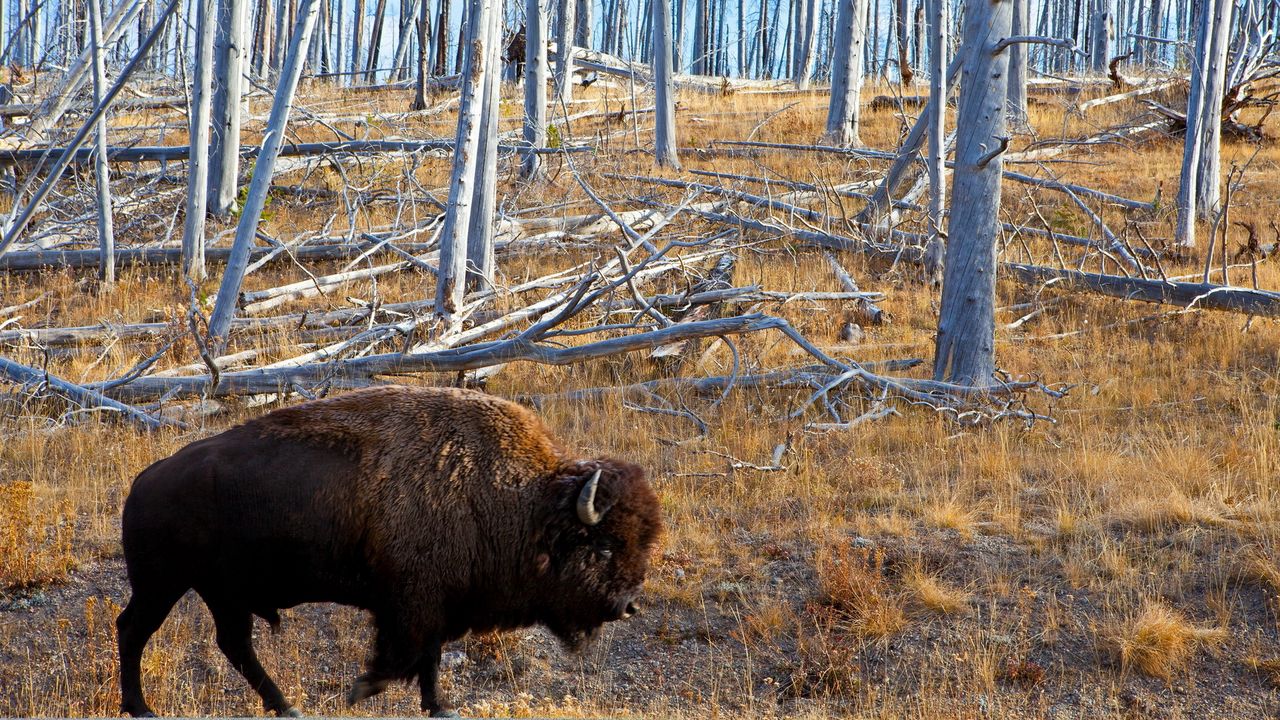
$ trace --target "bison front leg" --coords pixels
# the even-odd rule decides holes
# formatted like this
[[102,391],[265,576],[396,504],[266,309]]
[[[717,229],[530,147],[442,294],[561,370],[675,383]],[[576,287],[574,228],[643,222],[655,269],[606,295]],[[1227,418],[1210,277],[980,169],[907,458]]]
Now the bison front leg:
[[291,705],[260,663],[252,646],[252,616],[250,611],[207,601],[215,622],[217,645],[234,667],[260,696],[266,709],[281,717],[301,717],[302,713]]
[[374,619],[376,632],[374,650],[366,671],[357,678],[348,692],[346,700],[349,706],[383,692],[393,680],[411,680],[417,672],[414,645],[401,634],[398,615],[387,611],[375,614]]
[[418,675],[421,693],[421,707],[424,712],[428,712],[431,717],[442,718],[455,718],[459,717],[448,700],[442,697],[439,691],[439,667],[441,658],[442,646],[440,642],[432,641],[425,648],[419,660]]

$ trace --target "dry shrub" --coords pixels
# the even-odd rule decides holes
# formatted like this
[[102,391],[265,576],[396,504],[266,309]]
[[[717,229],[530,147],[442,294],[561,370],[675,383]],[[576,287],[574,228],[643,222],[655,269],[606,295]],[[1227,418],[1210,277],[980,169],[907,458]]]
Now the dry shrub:
[[1132,668],[1146,675],[1167,679],[1176,671],[1184,666],[1199,648],[1218,646],[1228,638],[1224,628],[1203,628],[1190,623],[1177,611],[1159,602],[1146,602],[1139,613],[1109,624],[1103,629],[1102,638],[1105,649],[1126,671]]
[[881,638],[894,634],[904,627],[907,620],[901,594],[893,589],[885,575],[885,560],[883,551],[878,549],[856,548],[846,542],[827,546],[820,550],[817,557],[817,574],[819,589],[818,603],[837,624],[860,637]]
[[72,551],[73,521],[69,504],[65,502],[44,502],[36,495],[32,483],[21,481],[0,484],[0,591],[43,585],[63,579],[74,566]]
[[918,570],[914,570],[906,576],[905,581],[915,601],[929,611],[940,614],[949,615],[966,610],[970,599],[969,593],[961,589],[948,586],[937,577]]
[[864,641],[884,639],[902,629],[907,623],[903,593],[894,590],[886,577],[883,550],[854,547],[848,541],[821,546],[816,556],[817,592],[796,625],[797,663],[790,668],[789,694],[799,697],[811,697],[817,695],[852,696],[862,688],[860,660]]
[[790,669],[790,679],[785,689],[791,695],[797,697],[811,697],[822,695],[849,697],[854,695],[862,689],[860,658],[860,644],[828,620],[821,618],[811,627],[801,623],[796,635],[798,661]]

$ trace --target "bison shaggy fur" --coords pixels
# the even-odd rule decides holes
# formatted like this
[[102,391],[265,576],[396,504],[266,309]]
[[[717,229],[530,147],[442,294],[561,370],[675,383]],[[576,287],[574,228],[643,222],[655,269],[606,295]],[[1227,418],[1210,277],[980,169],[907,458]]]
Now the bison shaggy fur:
[[350,704],[381,691],[392,681],[419,679],[424,711],[447,716],[451,705],[438,694],[437,677],[442,643],[476,632],[543,625],[571,647],[577,647],[605,623],[634,615],[650,555],[662,531],[658,501],[640,467],[617,459],[578,459],[566,452],[535,414],[519,405],[478,392],[456,389],[379,387],[279,410],[184,448],[138,475],[124,507],[122,536],[132,596],[118,620],[123,712],[150,715],[139,680],[143,647],[182,595],[194,589],[212,612],[219,648],[262,698],[266,709],[281,715],[297,713],[259,663],[251,643],[252,617],[279,623],[279,609],[312,602],[336,602],[370,611],[376,636],[367,667],[347,695]]

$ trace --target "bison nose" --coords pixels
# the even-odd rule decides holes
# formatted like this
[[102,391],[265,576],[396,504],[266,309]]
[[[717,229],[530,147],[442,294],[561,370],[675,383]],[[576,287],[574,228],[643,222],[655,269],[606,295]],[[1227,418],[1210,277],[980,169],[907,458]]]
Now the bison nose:
[[622,619],[628,619],[640,613],[640,606],[634,601],[629,601],[626,605],[622,615]]

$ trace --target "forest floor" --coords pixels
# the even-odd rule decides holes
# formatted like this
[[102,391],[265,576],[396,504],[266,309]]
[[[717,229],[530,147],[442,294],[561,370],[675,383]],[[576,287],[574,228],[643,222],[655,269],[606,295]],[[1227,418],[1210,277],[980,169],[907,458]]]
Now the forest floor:
[[[902,403],[897,414],[829,433],[807,427],[817,412],[790,419],[810,391],[738,389],[721,402],[689,393],[672,395],[708,425],[704,436],[686,418],[637,412],[613,395],[588,400],[553,397],[564,390],[624,384],[661,377],[729,374],[735,358],[753,370],[794,366],[807,360],[775,335],[698,343],[675,361],[656,361],[643,353],[566,367],[513,363],[488,381],[490,393],[537,400],[548,423],[571,447],[628,458],[646,466],[661,498],[668,531],[649,577],[644,615],[608,627],[600,641],[581,655],[568,655],[539,630],[465,639],[446,649],[444,684],[464,714],[490,716],[1069,718],[1262,718],[1280,714],[1280,331],[1275,320],[1139,303],[1005,281],[998,286],[997,364],[1011,376],[1074,385],[1066,398],[1028,397],[1029,406],[1055,421],[964,426],[943,413]],[[119,543],[119,512],[132,478],[150,462],[265,410],[240,400],[219,401],[209,416],[187,415],[194,428],[150,433],[10,395],[0,431],[0,716],[115,715],[118,705],[113,620],[128,593]],[[685,167],[828,184],[877,179],[885,163],[817,152],[771,151],[735,155],[714,151],[715,140],[815,143],[821,135],[827,97],[813,94],[682,96],[677,120]],[[415,715],[418,693],[401,685],[349,711],[341,699],[365,659],[370,631],[361,613],[331,605],[287,610],[279,634],[260,624],[255,633],[262,662],[306,714]],[[885,292],[886,325],[866,324],[860,343],[839,340],[845,322],[862,322],[848,306],[810,301],[764,305],[826,351],[861,361],[922,358],[912,377],[930,376],[938,297],[915,266],[837,254],[863,290]],[[40,300],[21,312],[21,327],[64,327],[161,320],[181,327],[189,298],[171,268],[124,267],[114,288],[100,288],[89,270],[0,275],[0,306]],[[1015,168],[1158,204],[1146,214],[1093,204],[1114,229],[1141,233],[1156,246],[1171,234],[1182,142],[1156,133],[1068,150],[1051,161]],[[161,714],[260,714],[258,699],[218,653],[206,609],[188,596],[153,640],[143,665],[148,696]],[[651,116],[616,117],[620,99],[601,83],[586,94],[611,112],[557,130],[561,137],[597,138],[599,151],[574,157],[576,168],[619,210],[639,196],[679,200],[680,192],[603,177],[604,172],[653,174],[648,156],[635,150],[651,137]],[[1280,121],[1274,117],[1262,146],[1227,140],[1222,167],[1243,170],[1231,199],[1231,220],[1252,223],[1268,243],[1280,204]],[[746,235],[733,281],[783,291],[841,289],[822,253],[787,240]],[[360,93],[304,86],[302,105],[313,112],[369,115],[339,125],[361,136],[452,137],[451,112],[378,124],[374,114],[407,108],[405,92]],[[42,349],[16,342],[3,355],[81,383],[115,377],[161,347],[163,337]],[[444,199],[450,161],[429,156],[413,164],[365,158],[348,168],[346,180],[372,196],[354,220],[358,228],[388,224],[404,172]],[[1068,94],[1037,92],[1030,133],[1015,137],[1011,151],[1054,138],[1079,139],[1144,120],[1141,101],[1125,101],[1073,115]],[[562,159],[551,157],[548,183],[529,189],[500,166],[503,211],[543,207],[542,214],[594,212]],[[1005,182],[1003,219],[1077,235],[1098,234],[1068,197]],[[279,310],[350,307],[349,299],[416,300],[434,293],[431,275],[405,270]],[[340,199],[282,192],[273,196],[262,229],[272,237],[316,229]],[[499,256],[499,274],[508,281],[539,276],[609,252],[607,244]],[[155,242],[181,213],[180,178],[174,197],[117,219],[129,243]],[[865,110],[863,139],[870,148],[894,149],[909,121],[891,107]],[[129,124],[168,124],[147,143],[185,143],[181,115],[154,111],[115,117],[116,133],[130,138]],[[259,347],[258,362],[296,355],[306,340],[287,330],[233,341],[232,351]],[[1002,246],[1005,258],[1056,264],[1045,240],[1012,238]],[[276,184],[340,190],[342,177],[329,167],[282,176]],[[1202,225],[1200,255],[1163,259],[1164,273],[1200,278],[1209,228]],[[302,278],[297,267],[267,266],[247,278],[249,291]],[[657,239],[695,239],[721,228],[681,217]],[[837,217],[855,214],[858,202],[828,195],[816,206]],[[190,340],[177,343],[159,369],[198,361]],[[1267,259],[1255,268],[1261,288],[1280,288],[1280,268]],[[504,130],[518,127],[520,100],[503,100]],[[877,400],[846,393],[847,420]],[[297,128],[299,140],[333,139],[322,125]],[[1226,242],[1233,255],[1247,234],[1233,223]],[[448,384],[455,377],[422,375],[397,382]],[[1229,271],[1235,285],[1252,283],[1248,265]],[[117,168],[123,193],[136,169]],[[218,265],[200,296],[216,291]],[[679,292],[683,281],[645,290]]]

